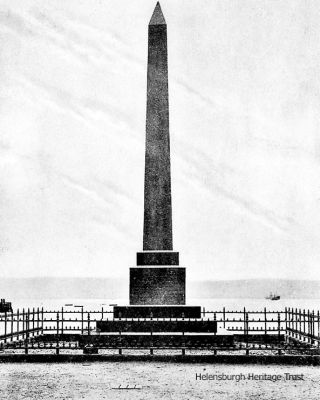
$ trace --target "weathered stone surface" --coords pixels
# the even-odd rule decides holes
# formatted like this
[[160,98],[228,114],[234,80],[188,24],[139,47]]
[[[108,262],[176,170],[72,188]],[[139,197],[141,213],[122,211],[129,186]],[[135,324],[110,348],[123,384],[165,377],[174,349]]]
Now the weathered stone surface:
[[[179,268],[179,252],[173,252],[172,224],[171,185],[170,156],[169,120],[168,79],[167,38],[167,26],[159,4],[157,3],[148,28],[148,60],[147,93],[146,138],[145,166],[144,207],[143,252],[137,253],[137,268],[130,268],[130,305],[185,305],[185,268]],[[159,313],[164,317],[168,317],[171,309],[164,307]]]
[[174,265],[178,266],[179,264],[179,253],[177,252],[138,252],[137,255],[137,266],[167,266]]
[[191,335],[187,334],[183,335],[176,334],[172,335],[168,334],[154,334],[152,335],[139,333],[141,334],[129,335],[131,334],[122,335],[120,341],[118,335],[98,335],[92,336],[83,335],[83,339],[81,341],[81,345],[87,343],[96,347],[105,346],[113,348],[119,348],[120,346],[123,348],[139,349],[144,348],[167,348],[174,349],[172,348],[180,349],[181,347],[188,348],[193,348],[217,346],[232,346],[234,342],[232,335]]
[[158,2],[149,24],[148,47],[147,103],[146,128],[145,176],[144,211],[144,225],[143,250],[172,250],[172,217],[171,194],[170,159],[169,120],[168,79],[167,46],[167,27],[159,4]]
[[152,318],[201,318],[201,306],[173,306],[164,305],[162,306],[114,306],[114,318],[150,318],[152,315]]
[[130,268],[130,305],[181,305],[185,304],[185,268],[179,267],[139,267],[135,268]]
[[217,321],[211,320],[202,320],[200,319],[189,321],[189,319],[167,320],[131,320],[126,320],[105,320],[97,321],[96,324],[97,329],[102,333],[121,332],[187,332],[210,333],[217,333]]

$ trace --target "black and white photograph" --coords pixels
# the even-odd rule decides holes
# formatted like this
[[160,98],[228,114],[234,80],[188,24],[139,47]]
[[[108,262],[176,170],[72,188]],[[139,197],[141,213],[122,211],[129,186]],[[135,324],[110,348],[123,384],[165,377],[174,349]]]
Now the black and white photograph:
[[33,400],[123,399],[316,400],[320,398],[320,0],[105,0],[0,0],[0,399]]

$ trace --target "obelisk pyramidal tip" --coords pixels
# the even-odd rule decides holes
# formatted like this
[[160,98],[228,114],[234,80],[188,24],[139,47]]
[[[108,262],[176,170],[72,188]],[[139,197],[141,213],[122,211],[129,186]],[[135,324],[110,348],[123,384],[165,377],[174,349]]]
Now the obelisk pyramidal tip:
[[166,22],[161,9],[160,4],[161,3],[157,2],[156,6],[152,15],[149,25],[166,25]]

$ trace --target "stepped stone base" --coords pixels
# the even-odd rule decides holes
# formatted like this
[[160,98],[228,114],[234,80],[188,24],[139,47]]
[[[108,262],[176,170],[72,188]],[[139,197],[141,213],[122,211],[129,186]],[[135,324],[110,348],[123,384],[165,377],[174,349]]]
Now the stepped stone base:
[[203,348],[209,348],[215,346],[225,346],[232,347],[234,344],[234,340],[232,335],[187,335],[189,334],[182,335],[154,334],[152,335],[148,334],[130,335],[126,334],[124,335],[90,335],[92,336],[84,335],[80,337],[79,345],[84,347],[87,343],[97,348],[97,347],[104,346],[112,348],[151,348],[149,347],[158,348],[163,348],[178,349],[182,347],[199,350]]
[[114,306],[114,318],[201,318],[201,306],[183,306],[167,305],[163,306],[161,305],[155,306]]
[[217,321],[211,320],[202,320],[196,319],[188,320],[190,319],[166,320],[149,319],[131,320],[125,320],[123,319],[119,320],[102,320],[96,322],[96,327],[101,333],[130,332],[136,332],[140,333],[145,332],[186,332],[209,333],[217,333]]

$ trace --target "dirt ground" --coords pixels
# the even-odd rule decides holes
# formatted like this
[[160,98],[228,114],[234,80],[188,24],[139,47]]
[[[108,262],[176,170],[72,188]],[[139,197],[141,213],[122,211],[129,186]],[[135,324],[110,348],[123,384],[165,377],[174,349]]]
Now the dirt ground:
[[[320,399],[319,367],[237,365],[185,364],[146,362],[98,362],[78,364],[2,364],[0,382],[1,387],[0,398],[5,399],[127,399],[206,399],[233,400],[245,399],[249,400],[264,399],[290,400],[295,399]],[[276,375],[281,377],[275,382],[266,378]],[[200,379],[206,376],[216,377],[210,380]],[[304,379],[293,380],[292,376],[299,376]],[[260,375],[260,379],[254,379],[252,375]],[[223,377],[218,380],[217,376]]]

